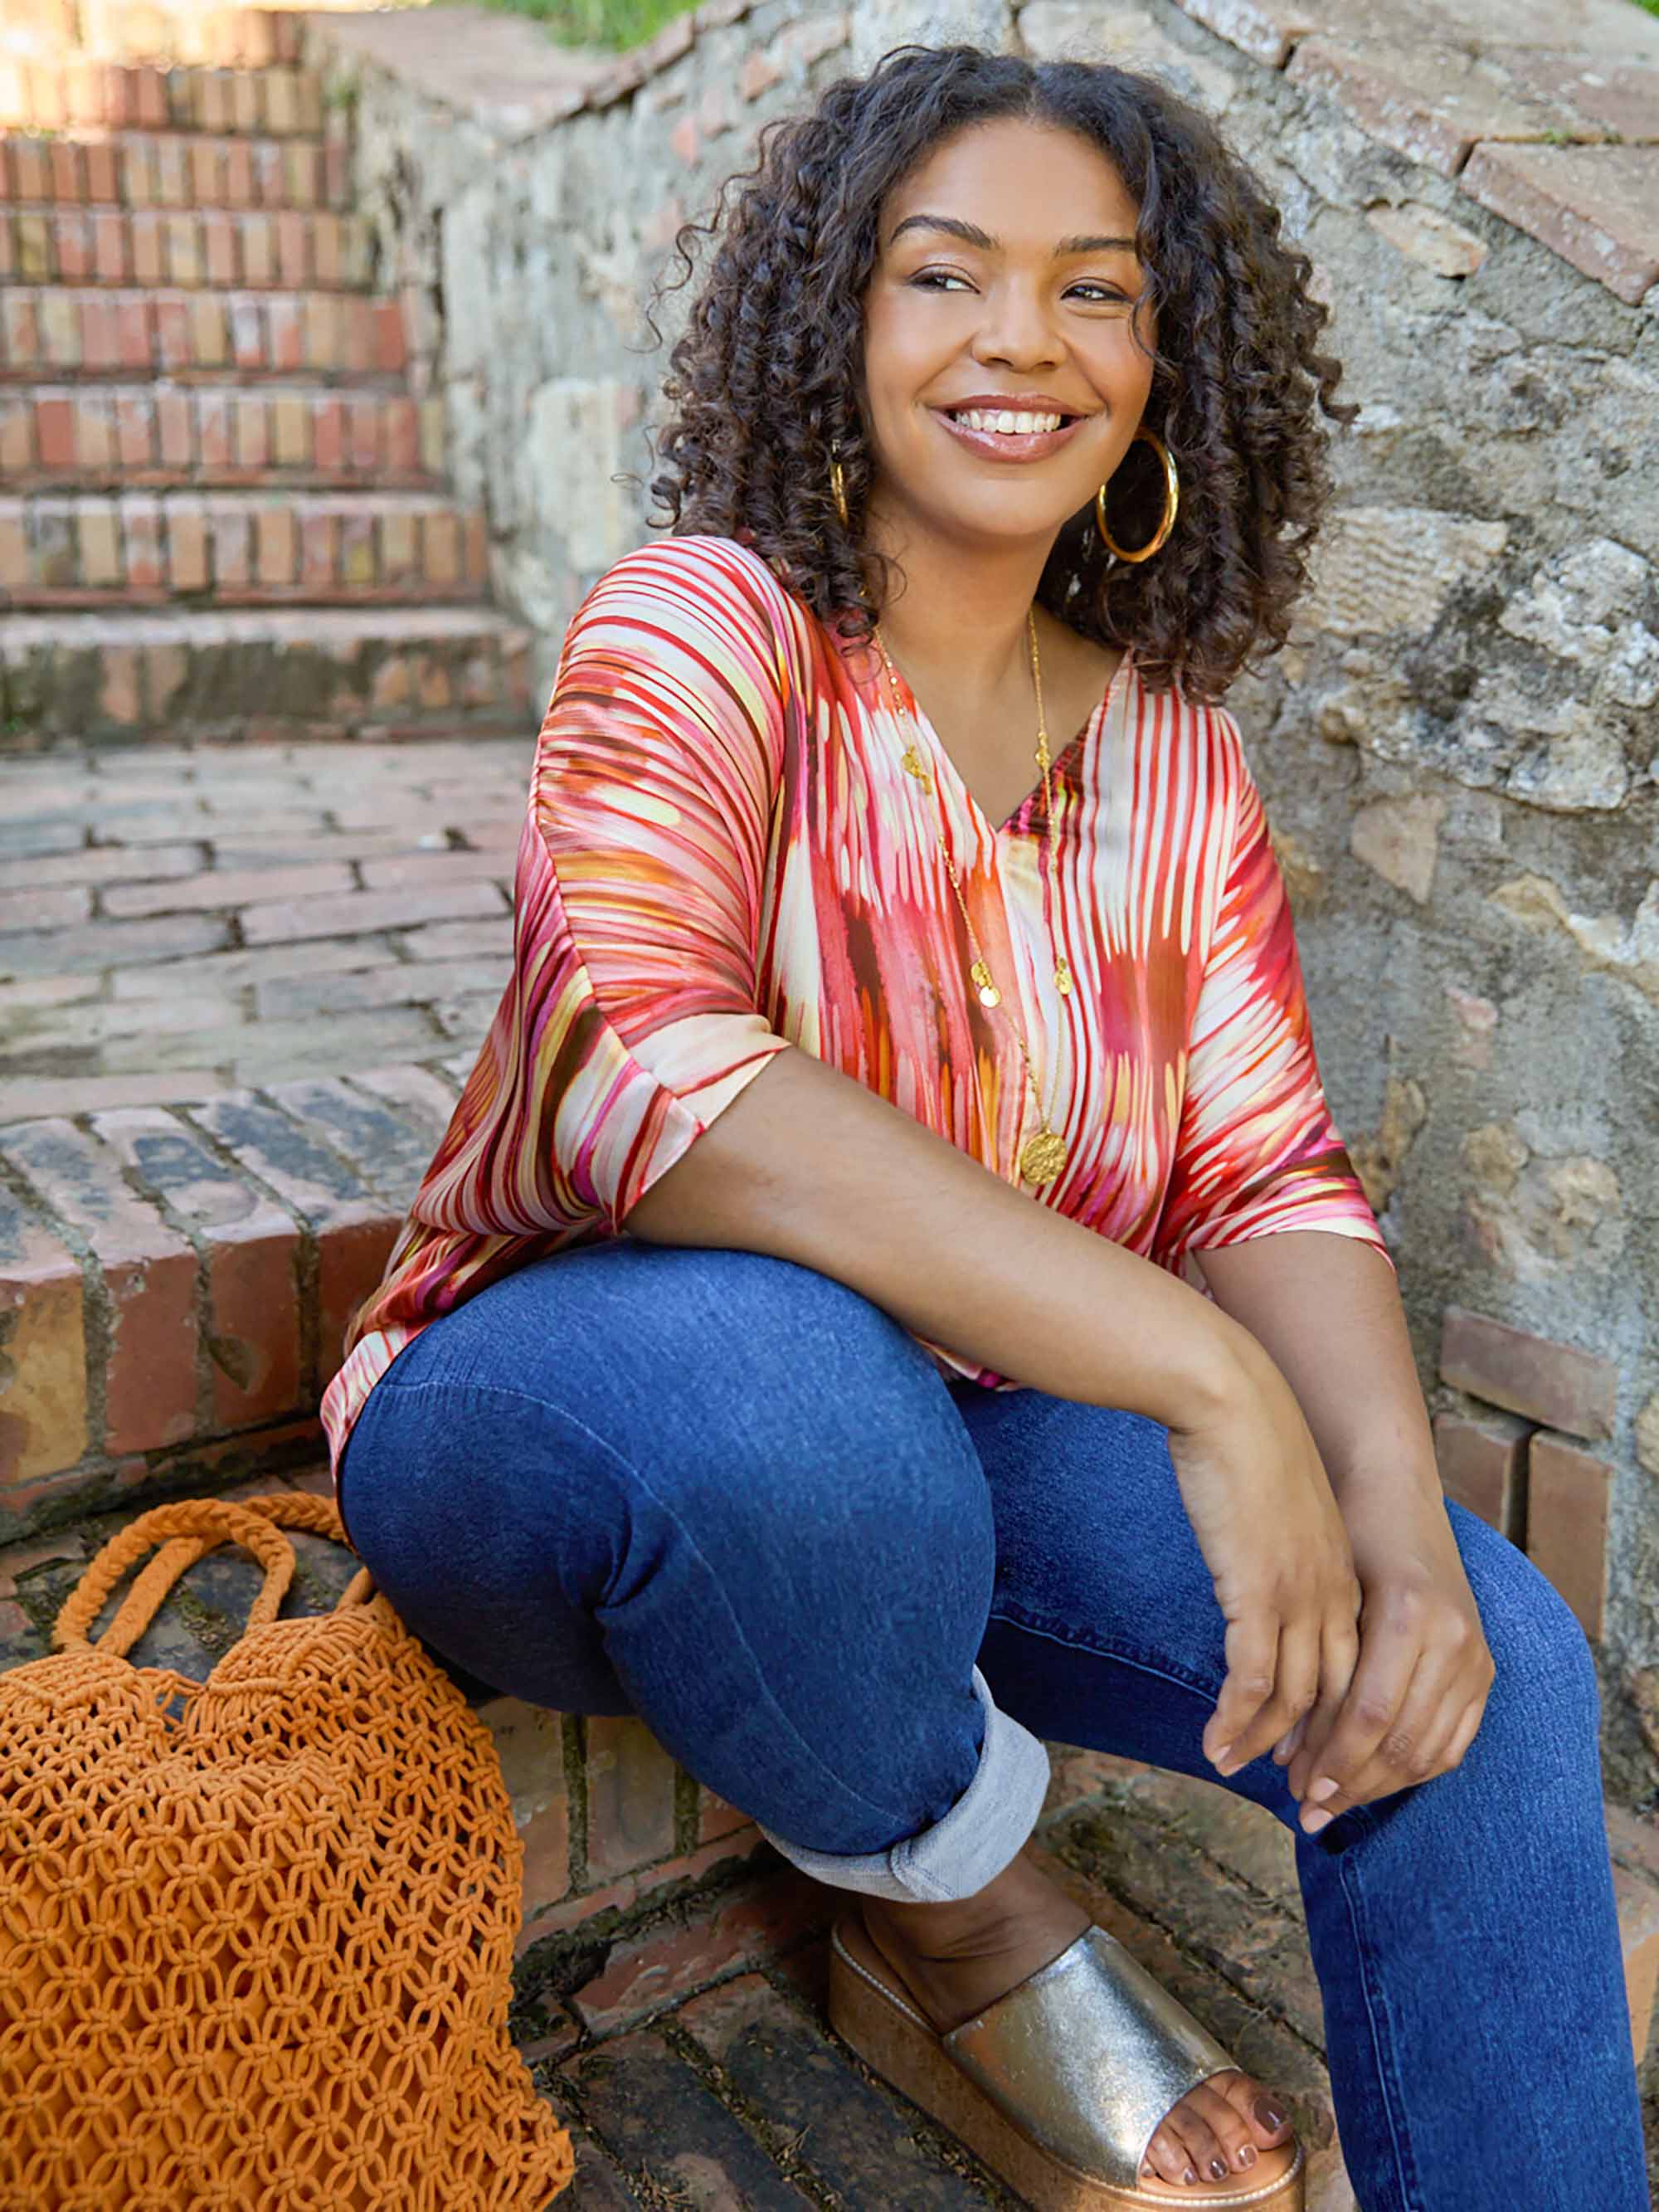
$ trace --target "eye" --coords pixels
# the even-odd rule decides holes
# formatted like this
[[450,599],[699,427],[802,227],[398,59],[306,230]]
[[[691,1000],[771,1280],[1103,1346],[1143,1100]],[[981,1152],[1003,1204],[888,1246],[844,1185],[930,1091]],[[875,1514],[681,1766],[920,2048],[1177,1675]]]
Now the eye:
[[[1128,304],[1127,295],[1118,289],[1089,280],[1081,280],[1068,288],[1068,293],[1088,292],[1097,295],[1098,299],[1091,304]],[[941,289],[947,284],[965,284],[969,282],[957,272],[939,270],[920,271],[908,281],[913,286],[927,289]]]

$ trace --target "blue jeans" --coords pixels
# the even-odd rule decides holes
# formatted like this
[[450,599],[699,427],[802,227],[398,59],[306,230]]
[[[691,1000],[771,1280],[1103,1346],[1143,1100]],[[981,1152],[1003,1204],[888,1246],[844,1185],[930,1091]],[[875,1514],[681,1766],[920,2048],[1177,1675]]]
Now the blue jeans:
[[[1035,1824],[1048,1771],[1044,1740],[1101,1749],[1216,1782],[1200,1743],[1225,1674],[1221,1613],[1180,1499],[1162,1426],[1143,1417],[1050,1395],[948,1382],[901,1325],[854,1291],[807,1267],[750,1251],[653,1245],[627,1237],[557,1254],[491,1285],[417,1337],[371,1392],[342,1463],[342,1509],[355,1547],[408,1626],[459,1668],[503,1692],[564,1711],[637,1714],[689,1771],[757,1820],[787,1857],[840,1887],[915,1899],[972,1895],[1013,1858]],[[1587,1642],[1569,1609],[1527,1559],[1475,1516],[1447,1504],[1498,1670],[1480,1730],[1458,1768],[1302,1834],[1283,1771],[1264,1754],[1224,1783],[1291,1826],[1325,2021],[1334,2106],[1349,2172],[1365,2212],[1647,2212],[1644,2151],[1597,1758],[1599,1692]]]

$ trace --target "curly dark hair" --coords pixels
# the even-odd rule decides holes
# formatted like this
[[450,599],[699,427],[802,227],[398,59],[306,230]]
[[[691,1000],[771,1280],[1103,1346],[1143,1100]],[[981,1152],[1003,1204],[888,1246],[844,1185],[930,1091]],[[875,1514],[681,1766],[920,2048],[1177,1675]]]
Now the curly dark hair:
[[[662,392],[675,409],[661,431],[650,492],[669,512],[650,527],[742,538],[805,604],[858,642],[867,639],[891,586],[890,563],[859,532],[872,461],[859,406],[865,294],[878,260],[878,215],[886,195],[945,139],[963,128],[1009,116],[1072,129],[1107,155],[1137,205],[1136,243],[1159,334],[1143,424],[1162,438],[1179,471],[1179,516],[1163,548],[1140,563],[1115,559],[1098,536],[1091,501],[1060,528],[1037,587],[1040,603],[1080,633],[1102,642],[1131,642],[1146,688],[1213,702],[1260,644],[1262,660],[1282,647],[1330,485],[1327,434],[1314,409],[1346,424],[1359,408],[1332,400],[1342,364],[1316,347],[1329,310],[1310,294],[1310,259],[1280,239],[1281,211],[1209,118],[1158,79],[1104,63],[1031,61],[964,44],[895,46],[867,76],[835,80],[807,115],[773,119],[758,134],[754,167],[724,180],[710,221],[681,223],[674,240],[683,273],[655,286],[653,307],[693,273],[688,236],[722,234],[711,270],[672,351]],[[1110,529],[1120,545],[1148,544],[1164,511],[1164,472],[1148,441],[1135,440],[1112,481]],[[842,461],[851,526],[842,526],[830,488],[831,447]]]

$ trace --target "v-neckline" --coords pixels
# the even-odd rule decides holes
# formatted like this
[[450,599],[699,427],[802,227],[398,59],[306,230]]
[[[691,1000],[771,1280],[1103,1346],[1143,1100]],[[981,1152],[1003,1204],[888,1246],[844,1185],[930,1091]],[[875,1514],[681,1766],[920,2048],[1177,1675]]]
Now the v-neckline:
[[[938,771],[946,775],[978,828],[994,843],[1016,827],[1043,795],[1041,777],[1028,789],[1001,823],[994,825],[914,694],[903,672],[894,665],[902,703],[926,735]],[[1133,650],[1132,644],[1123,648],[1120,661],[1104,691],[1083,725],[1059,751],[1050,755],[1050,785],[1063,764],[1084,746],[1112,705],[1115,695],[1130,666]],[[869,647],[878,664],[875,682],[878,696],[890,707],[891,703],[878,647]]]

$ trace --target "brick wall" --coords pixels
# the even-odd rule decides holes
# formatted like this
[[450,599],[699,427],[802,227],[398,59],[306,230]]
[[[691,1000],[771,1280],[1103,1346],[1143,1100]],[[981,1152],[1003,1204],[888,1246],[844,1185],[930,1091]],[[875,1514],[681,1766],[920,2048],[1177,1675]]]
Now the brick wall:
[[1599,1644],[1606,1631],[1609,1522],[1615,1467],[1586,1443],[1612,1437],[1616,1425],[1619,1373],[1606,1358],[1453,1307],[1444,1316],[1438,1364],[1441,1380],[1489,1409],[1441,1413],[1434,1421],[1437,1453],[1446,1492],[1525,1550],[1570,1603],[1589,1638]]

